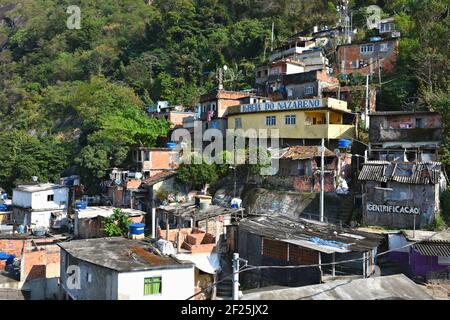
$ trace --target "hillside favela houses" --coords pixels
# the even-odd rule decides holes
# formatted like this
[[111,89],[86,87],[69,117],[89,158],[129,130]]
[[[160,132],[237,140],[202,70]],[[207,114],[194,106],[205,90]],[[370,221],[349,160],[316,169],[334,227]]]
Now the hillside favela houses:
[[[228,15],[226,28],[216,33],[215,28],[224,22],[220,18],[203,30],[208,45],[187,49],[186,44],[202,43],[187,19],[181,28],[193,37],[165,46],[165,35],[173,33],[173,9],[162,2],[145,1],[145,7],[164,21],[164,30],[148,21],[143,38],[132,29],[135,38],[108,68],[99,58],[97,72],[106,76],[86,83],[88,90],[78,89],[84,80],[70,81],[70,97],[48,94],[48,111],[60,117],[45,130],[21,130],[43,145],[40,154],[26,154],[26,162],[15,153],[33,149],[16,136],[1,146],[0,199],[0,299],[45,300],[147,300],[187,300],[192,307],[200,300],[311,299],[355,300],[401,299],[450,300],[450,194],[448,174],[448,117],[427,94],[440,96],[446,75],[437,71],[438,61],[428,60],[432,47],[400,53],[406,45],[418,43],[415,16],[392,11],[388,5],[377,23],[367,27],[360,1],[341,1],[311,7],[325,11],[309,16],[304,30],[298,30],[299,21],[274,13],[266,14],[263,24],[252,14],[252,20],[236,20],[246,5],[232,1],[211,1],[214,6],[204,11],[204,1],[188,1],[196,17],[208,11]],[[19,18],[13,40],[1,40],[0,51],[6,65],[12,51],[14,69],[28,70],[27,75],[13,75],[24,82],[23,94],[55,93],[38,81],[34,60],[24,55]],[[50,168],[34,168],[27,160],[41,163],[53,140],[75,146],[68,162],[61,151],[61,168],[48,161]],[[219,156],[215,145],[229,146],[230,136],[234,146],[229,153],[235,161],[237,141],[245,141],[243,162],[211,163],[206,155]],[[58,71],[64,64],[48,62],[51,87],[59,88],[69,79],[90,79]],[[263,4],[268,13],[278,6],[250,0],[255,14]],[[2,79],[5,100],[13,96],[9,78]],[[266,154],[267,163],[250,163],[252,147],[256,147],[259,161]],[[90,116],[91,106],[109,108],[104,114]],[[202,152],[201,163],[187,163],[196,152]],[[138,39],[147,41],[140,52],[134,52]],[[80,114],[80,119],[63,113],[72,108]],[[426,82],[416,76],[420,70],[430,76]],[[28,104],[13,100],[5,104],[16,107]],[[117,25],[112,16],[111,25],[102,27],[105,32]],[[0,26],[3,16],[9,6],[0,7]],[[71,28],[63,38],[72,43]],[[92,57],[80,51],[81,61]],[[109,42],[115,33],[107,32],[105,36]],[[40,46],[32,55],[40,58]],[[67,74],[67,80],[60,80],[58,74]],[[402,35],[399,28],[412,30]],[[25,69],[20,61],[31,62]],[[308,5],[301,14],[310,14]],[[231,36],[221,39],[224,30]],[[436,16],[447,17],[448,10]],[[173,318],[166,307],[166,318]],[[94,51],[104,47],[100,42]]]

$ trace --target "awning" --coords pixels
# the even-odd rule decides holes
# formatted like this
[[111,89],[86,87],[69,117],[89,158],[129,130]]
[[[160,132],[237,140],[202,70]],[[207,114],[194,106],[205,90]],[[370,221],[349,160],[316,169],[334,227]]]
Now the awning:
[[194,263],[197,268],[206,273],[213,274],[221,270],[220,261],[220,256],[216,253],[207,253],[205,254],[176,254],[175,257],[180,260],[186,260]]

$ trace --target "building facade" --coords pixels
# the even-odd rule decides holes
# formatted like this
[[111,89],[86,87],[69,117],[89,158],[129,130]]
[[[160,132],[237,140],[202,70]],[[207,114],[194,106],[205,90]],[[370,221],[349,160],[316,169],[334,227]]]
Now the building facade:
[[61,273],[60,280],[64,296],[68,299],[79,300],[185,300],[194,294],[194,264],[180,261],[174,258],[166,256],[159,256],[151,252],[149,247],[143,243],[122,238],[98,238],[100,239],[79,240],[61,243]]
[[436,212],[440,210],[440,194],[446,187],[446,181],[441,163],[435,162],[403,162],[369,161],[364,164],[358,179],[362,182],[363,197],[362,198],[363,222],[368,225],[374,225],[401,228],[421,228],[434,221]]
[[375,112],[370,114],[369,142],[372,159],[392,161],[437,161],[439,147],[442,134],[442,125],[440,116],[437,112],[421,111],[391,111],[389,112]]
[[228,129],[242,129],[246,138],[251,137],[251,130],[256,130],[263,129],[267,130],[269,136],[275,133],[273,130],[278,130],[281,141],[280,144],[282,146],[286,143],[298,144],[303,145],[313,144],[317,145],[320,139],[334,140],[343,138],[352,139],[355,137],[355,127],[356,118],[347,107],[347,102],[330,98],[328,99],[311,99],[279,101],[259,104],[252,104],[235,106],[230,108],[228,112]]
[[398,52],[398,39],[382,39],[375,41],[370,41],[358,44],[345,44],[338,47],[337,52],[337,62],[338,68],[336,71],[341,74],[346,75],[356,73],[360,73],[365,76],[370,75],[387,74],[393,72],[395,68]]
[[61,185],[49,183],[35,183],[31,184],[26,184],[18,185],[13,191],[13,197],[12,201],[13,213],[10,218],[10,222],[17,226],[21,224],[30,226],[31,229],[36,228],[58,229],[63,225],[67,224],[67,213],[69,197],[69,188]]

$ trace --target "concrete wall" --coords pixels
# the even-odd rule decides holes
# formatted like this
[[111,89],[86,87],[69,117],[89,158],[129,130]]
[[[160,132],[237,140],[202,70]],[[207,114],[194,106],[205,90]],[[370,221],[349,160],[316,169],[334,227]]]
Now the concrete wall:
[[[60,279],[61,285],[68,294],[75,300],[117,300],[117,290],[118,286],[117,281],[117,273],[109,269],[97,266],[77,259],[69,255],[63,250],[61,250],[61,277]],[[69,284],[67,269],[70,265],[78,266],[80,271],[80,287],[72,289],[68,287],[68,282]]]
[[[53,189],[35,192],[26,192],[15,190],[13,192],[13,205],[22,207],[27,208],[31,208],[36,210],[49,209],[66,209],[68,204],[68,196],[69,188],[59,188],[57,189]],[[53,201],[47,201],[47,195],[54,195]]]
[[416,228],[421,228],[434,221],[435,213],[438,209],[438,203],[436,203],[436,189],[434,185],[427,185],[403,184],[395,182],[388,182],[387,187],[394,189],[392,191],[376,189],[375,187],[380,187],[381,183],[370,181],[365,182],[365,192],[363,196],[363,222],[369,225],[374,225],[404,228],[414,228],[414,214],[399,213],[375,212],[367,210],[367,204],[372,203],[382,205],[395,205],[416,207],[420,208],[420,215],[416,217]]
[[[118,294],[117,298],[120,300],[184,300],[194,294],[195,283],[194,278],[195,274],[194,265],[186,268],[145,271],[122,273],[118,274]],[[162,279],[160,295],[152,295],[144,296],[144,279],[148,277],[161,277]]]

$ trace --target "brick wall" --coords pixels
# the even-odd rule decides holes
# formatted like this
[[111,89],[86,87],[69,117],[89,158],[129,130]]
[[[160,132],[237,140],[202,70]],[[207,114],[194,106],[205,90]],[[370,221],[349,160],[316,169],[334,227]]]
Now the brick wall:
[[377,55],[379,55],[382,66],[382,73],[384,74],[394,72],[397,58],[397,40],[393,40],[389,41],[383,41],[383,43],[387,43],[390,47],[389,52],[382,52],[377,50],[382,42],[377,42],[373,43],[374,47],[373,53],[369,54],[360,54],[360,44],[356,44],[343,46],[340,46],[338,50],[338,68],[335,68],[342,71],[342,62],[345,56],[345,73],[348,74],[359,72],[364,75],[368,75],[371,69],[370,65],[364,67],[356,68],[352,67],[352,62],[358,60],[358,61],[362,60],[368,64],[370,64],[370,59],[372,59],[373,66],[372,64],[374,74],[378,74]]
[[[32,240],[28,239],[24,240],[10,240],[2,239],[0,242],[0,251],[15,255],[17,259],[21,259],[23,270],[21,277],[21,281],[50,277],[59,277],[60,255],[59,247],[55,244],[53,239],[36,239]],[[0,270],[2,270],[2,262],[0,262]]]
[[22,254],[22,252],[25,242],[25,240],[11,240],[1,239],[0,242],[0,252],[5,252],[9,254],[14,254],[17,258],[21,258]]
[[276,240],[269,239],[267,238],[263,238],[262,251],[262,256],[267,257],[275,259],[287,261],[288,245],[287,243]]
[[164,170],[175,169],[179,166],[172,160],[172,155],[170,154],[174,151],[168,150],[151,150],[150,153],[150,161],[146,161],[145,164],[145,169],[154,170],[159,170],[163,169]]
[[308,176],[298,176],[293,178],[293,188],[298,191],[305,192],[310,192],[311,190],[311,178]]
[[307,265],[310,264],[317,264],[318,262],[318,253],[315,251],[303,248],[299,246],[289,244],[289,261],[293,264]]
[[[334,175],[325,173],[324,176],[324,192],[328,193],[332,193],[335,192],[335,180]],[[320,192],[320,174],[316,174],[314,178],[314,192]]]

